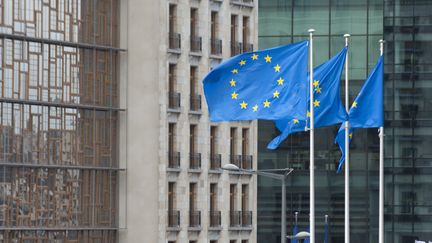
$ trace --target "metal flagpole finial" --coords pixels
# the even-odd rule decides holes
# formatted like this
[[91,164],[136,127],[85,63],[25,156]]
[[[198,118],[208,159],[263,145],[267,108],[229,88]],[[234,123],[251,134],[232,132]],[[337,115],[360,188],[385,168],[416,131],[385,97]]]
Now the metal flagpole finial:
[[381,39],[380,38],[379,43],[385,43],[385,40]]
[[325,215],[325,223],[328,223],[328,215]]
[[308,32],[311,33],[315,32],[315,29],[308,29]]
[[348,34],[344,34],[343,37],[348,38],[351,36],[351,35],[347,33]]

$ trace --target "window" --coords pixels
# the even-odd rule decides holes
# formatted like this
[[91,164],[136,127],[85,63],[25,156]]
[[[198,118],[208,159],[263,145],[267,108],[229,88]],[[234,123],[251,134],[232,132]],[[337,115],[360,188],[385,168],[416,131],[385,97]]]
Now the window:
[[197,125],[193,124],[194,125],[190,125],[190,131],[189,146],[190,152],[189,150],[190,158],[190,169],[200,169],[201,167],[201,154],[199,153],[197,153],[196,143],[197,137]]
[[193,111],[200,111],[201,109],[201,95],[198,94],[198,81],[197,83],[198,75],[198,67],[194,66],[191,66],[190,69],[190,110]]
[[189,186],[189,210],[190,212],[194,212],[196,210],[197,196],[197,183],[190,183]]
[[242,155],[248,155],[249,153],[249,129],[247,128],[243,128],[242,131]]
[[238,26],[237,21],[237,15],[231,15],[231,42],[233,43],[237,42],[237,35],[238,29],[237,31]]
[[215,155],[217,151],[216,150],[216,141],[217,127],[215,126],[211,126],[210,131],[210,155]]
[[249,188],[247,184],[243,184],[242,187],[242,211],[248,211],[249,207],[249,191],[248,193]]
[[176,92],[176,65],[174,64],[169,64],[168,71],[168,96],[169,98],[168,103],[168,107],[171,109],[176,109],[180,108],[180,93]]
[[230,131],[230,153],[231,155],[235,155],[236,153],[236,137],[237,129],[235,128],[231,128]]
[[243,51],[245,52],[252,51],[253,49],[252,45],[249,44],[250,32],[249,22],[249,18],[248,16],[244,16],[243,19],[242,35],[243,47]]
[[197,36],[198,30],[198,9],[194,8],[192,8],[190,14],[190,31],[191,37],[193,37]]
[[196,130],[197,125],[193,124],[194,125],[190,125],[190,154],[193,155],[196,153],[196,147],[195,149],[196,143],[196,132],[197,128]]
[[210,211],[212,212],[217,210],[217,183],[211,183],[210,186]]
[[169,182],[168,185],[168,211],[173,211],[175,208],[176,207],[175,202],[175,196],[176,198],[175,191],[175,182]]
[[236,209],[236,199],[237,189],[237,185],[235,184],[230,184],[230,211],[235,211]]
[[191,66],[190,69],[190,95],[192,95],[192,96],[196,95],[197,87],[197,69],[199,69],[195,66]]
[[212,40],[217,38],[218,36],[218,13],[214,11],[212,11],[211,14],[211,34],[210,32],[211,38]]
[[174,123],[169,123],[168,128],[168,168],[179,168],[180,166],[180,156],[179,152],[176,151],[176,146],[175,142],[176,136],[176,124]]
[[172,4],[169,7],[169,48],[172,49],[179,49],[180,47],[180,41],[181,43],[180,35],[181,34],[177,33],[177,20],[176,16],[177,6]]

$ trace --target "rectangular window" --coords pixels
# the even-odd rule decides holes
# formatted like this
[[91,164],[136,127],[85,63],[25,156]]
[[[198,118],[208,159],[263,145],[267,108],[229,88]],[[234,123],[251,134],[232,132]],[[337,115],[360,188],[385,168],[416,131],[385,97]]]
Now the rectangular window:
[[194,125],[190,125],[190,153],[192,157],[196,152],[196,135],[197,125],[193,124]]
[[230,129],[230,153],[232,156],[236,155],[236,137],[237,129],[233,127],[233,128]]
[[169,78],[168,91],[171,93],[175,92],[175,87],[176,71],[176,65],[174,64],[169,64]]
[[212,11],[211,14],[211,39],[213,40],[217,38],[218,36],[218,13],[214,11]]
[[231,42],[233,45],[236,41],[237,42],[238,23],[237,22],[237,15],[231,15]]
[[189,210],[190,212],[194,212],[196,210],[197,196],[197,183],[190,183],[189,186]]
[[230,211],[235,211],[237,207],[236,206],[236,199],[237,189],[237,185],[235,184],[230,184]]
[[171,4],[169,7],[169,33],[175,33],[176,31],[177,24],[176,21],[176,5]]
[[217,151],[216,150],[216,141],[217,127],[215,126],[211,126],[210,131],[210,155],[215,155]]
[[175,147],[176,125],[175,123],[169,123],[168,128],[168,151],[171,156],[175,151]]
[[198,32],[198,9],[194,8],[191,8],[190,17],[190,31],[191,37],[196,37]]
[[242,131],[242,155],[248,155],[249,153],[249,129],[247,128],[243,128]]
[[243,20],[242,33],[242,37],[243,45],[246,47],[249,42],[250,31],[249,26],[249,17],[245,16],[244,15]]
[[242,187],[242,211],[248,211],[249,209],[248,201],[249,199],[249,188],[247,184],[243,184]]
[[210,211],[213,212],[217,210],[217,183],[211,183],[210,186]]
[[175,199],[176,195],[175,194],[175,182],[169,182],[168,185],[168,211],[172,211],[175,210],[176,205],[175,204]]
[[195,66],[191,66],[190,69],[190,94],[191,96],[195,96],[197,93],[197,69],[199,69]]

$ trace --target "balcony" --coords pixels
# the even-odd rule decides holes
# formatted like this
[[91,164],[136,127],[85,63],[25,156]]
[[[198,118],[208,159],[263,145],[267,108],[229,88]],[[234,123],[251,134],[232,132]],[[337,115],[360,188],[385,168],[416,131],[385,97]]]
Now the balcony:
[[169,98],[168,103],[168,108],[174,110],[180,110],[181,100],[181,94],[176,92],[169,92],[168,97]]
[[201,106],[201,95],[190,95],[190,110],[196,112],[201,112],[202,107]]
[[252,211],[230,211],[230,222],[229,227],[235,230],[238,229],[242,230],[243,229],[252,229]]
[[212,228],[221,228],[221,211],[210,211],[209,214],[209,227]]
[[222,41],[221,39],[211,38],[210,41],[210,54],[213,55],[219,56],[222,55]]
[[189,214],[189,228],[200,228],[201,226],[201,212],[199,211],[190,211]]
[[242,168],[241,163],[242,165],[242,156],[240,155],[230,155],[230,163],[235,165],[239,167],[240,168]]
[[232,227],[240,227],[241,225],[241,211],[230,211],[230,217],[229,226]]
[[231,42],[231,56],[234,56],[242,53],[243,49],[243,46],[241,42]]
[[241,226],[244,227],[252,227],[252,211],[241,211]]
[[190,51],[193,52],[198,53],[202,52],[202,39],[201,37],[193,36],[192,36],[190,40]]
[[168,228],[176,228],[176,229],[180,228],[180,211],[176,210],[168,210]]
[[219,171],[221,167],[221,154],[210,154],[210,167],[209,169],[213,171]]
[[243,52],[252,52],[253,50],[253,44],[251,44],[245,43],[243,46]]
[[190,156],[190,162],[189,169],[192,170],[196,171],[197,170],[201,170],[201,154],[199,153],[191,153]]
[[179,170],[180,168],[180,152],[169,152],[168,155],[168,168],[170,169],[174,169]]
[[181,47],[181,35],[178,33],[170,32],[169,35],[169,43],[168,45],[169,49],[174,50],[176,50],[180,51]]
[[252,0],[230,0],[230,3],[234,5],[236,5],[248,7],[254,7],[254,1]]
[[250,170],[252,169],[252,165],[253,159],[252,155],[242,155],[241,158],[242,162],[241,160],[241,168],[246,170]]

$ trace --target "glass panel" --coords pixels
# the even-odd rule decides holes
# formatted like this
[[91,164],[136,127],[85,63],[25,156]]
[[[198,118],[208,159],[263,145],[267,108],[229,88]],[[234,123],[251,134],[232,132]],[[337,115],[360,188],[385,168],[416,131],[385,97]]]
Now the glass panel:
[[300,0],[298,1],[294,1],[294,7],[293,11],[294,15],[293,21],[294,27],[294,35],[306,35],[308,34],[307,30],[312,28],[316,30],[315,33],[317,35],[329,35],[329,0],[322,0],[318,1],[314,0]]
[[366,34],[367,16],[367,0],[358,0],[354,1],[348,0],[332,0],[331,5],[331,34],[337,34],[342,35],[346,33],[353,34]]
[[259,28],[260,36],[265,36],[269,35],[273,36],[276,35],[278,36],[291,35],[291,1],[269,0],[264,1],[259,1]]

